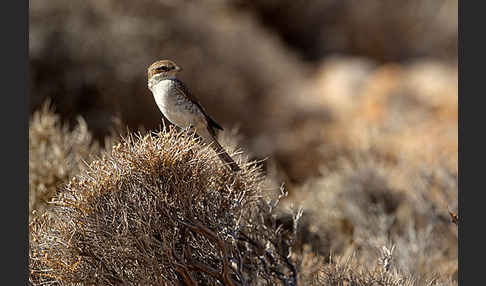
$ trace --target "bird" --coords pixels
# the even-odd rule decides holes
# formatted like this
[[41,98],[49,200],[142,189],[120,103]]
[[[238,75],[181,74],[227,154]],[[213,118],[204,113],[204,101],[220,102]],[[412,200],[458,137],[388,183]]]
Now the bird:
[[157,60],[150,65],[147,70],[148,78],[148,88],[152,93],[158,107],[164,116],[173,124],[181,128],[186,129],[194,130],[197,135],[207,141],[217,154],[221,161],[227,165],[234,172],[242,170],[220,144],[216,138],[217,134],[217,130],[223,130],[223,128],[209,115],[201,104],[181,80],[177,79],[176,75],[183,69],[173,61],[169,60]]

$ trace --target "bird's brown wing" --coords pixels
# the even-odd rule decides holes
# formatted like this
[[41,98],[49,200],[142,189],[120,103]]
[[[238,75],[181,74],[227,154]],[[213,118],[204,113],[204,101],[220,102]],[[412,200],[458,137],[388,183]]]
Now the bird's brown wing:
[[177,79],[174,79],[176,89],[180,92],[186,95],[189,100],[199,108],[205,117],[208,123],[209,128],[213,134],[215,136],[215,132],[213,128],[220,129],[218,130],[223,130],[223,129],[215,120],[210,117],[202,106],[199,102],[186,86],[183,83],[183,82]]

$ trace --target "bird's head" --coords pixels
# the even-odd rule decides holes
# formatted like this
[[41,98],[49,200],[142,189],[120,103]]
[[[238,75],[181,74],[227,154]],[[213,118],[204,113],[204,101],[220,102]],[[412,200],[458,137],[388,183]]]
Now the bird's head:
[[182,70],[182,68],[177,65],[173,61],[169,60],[159,60],[150,65],[147,71],[148,75],[148,79],[149,83],[154,77],[162,79],[173,77],[175,77],[178,72]]

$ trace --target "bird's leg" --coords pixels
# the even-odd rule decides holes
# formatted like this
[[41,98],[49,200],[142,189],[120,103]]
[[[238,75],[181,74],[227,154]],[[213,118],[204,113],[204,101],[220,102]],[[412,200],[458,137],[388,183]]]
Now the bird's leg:
[[192,135],[193,134],[195,133],[195,129],[193,125],[191,124],[185,127],[185,131]]
[[182,128],[185,133],[186,131],[189,136],[193,136],[198,137],[198,135],[197,135],[195,127],[191,124],[189,125],[188,125]]
[[181,129],[183,133],[185,133],[190,134],[191,132],[190,130],[192,129],[192,125],[185,125],[187,126],[180,127],[180,131]]

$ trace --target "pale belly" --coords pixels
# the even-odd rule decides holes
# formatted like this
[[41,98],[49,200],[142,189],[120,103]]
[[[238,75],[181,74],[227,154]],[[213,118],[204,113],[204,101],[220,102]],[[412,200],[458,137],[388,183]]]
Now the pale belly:
[[197,106],[183,99],[183,97],[175,92],[172,85],[173,83],[169,80],[164,80],[154,86],[153,91],[155,100],[160,110],[170,122],[182,128],[186,128],[191,126],[195,128],[198,134],[199,132],[205,133],[206,125],[203,114],[199,110]]
[[158,106],[161,111],[168,120],[172,123],[180,127],[185,128],[183,127],[188,127],[195,124],[194,123],[193,114],[190,113],[183,109],[178,108],[174,105],[172,106],[165,104],[166,105],[160,104],[158,104]]

